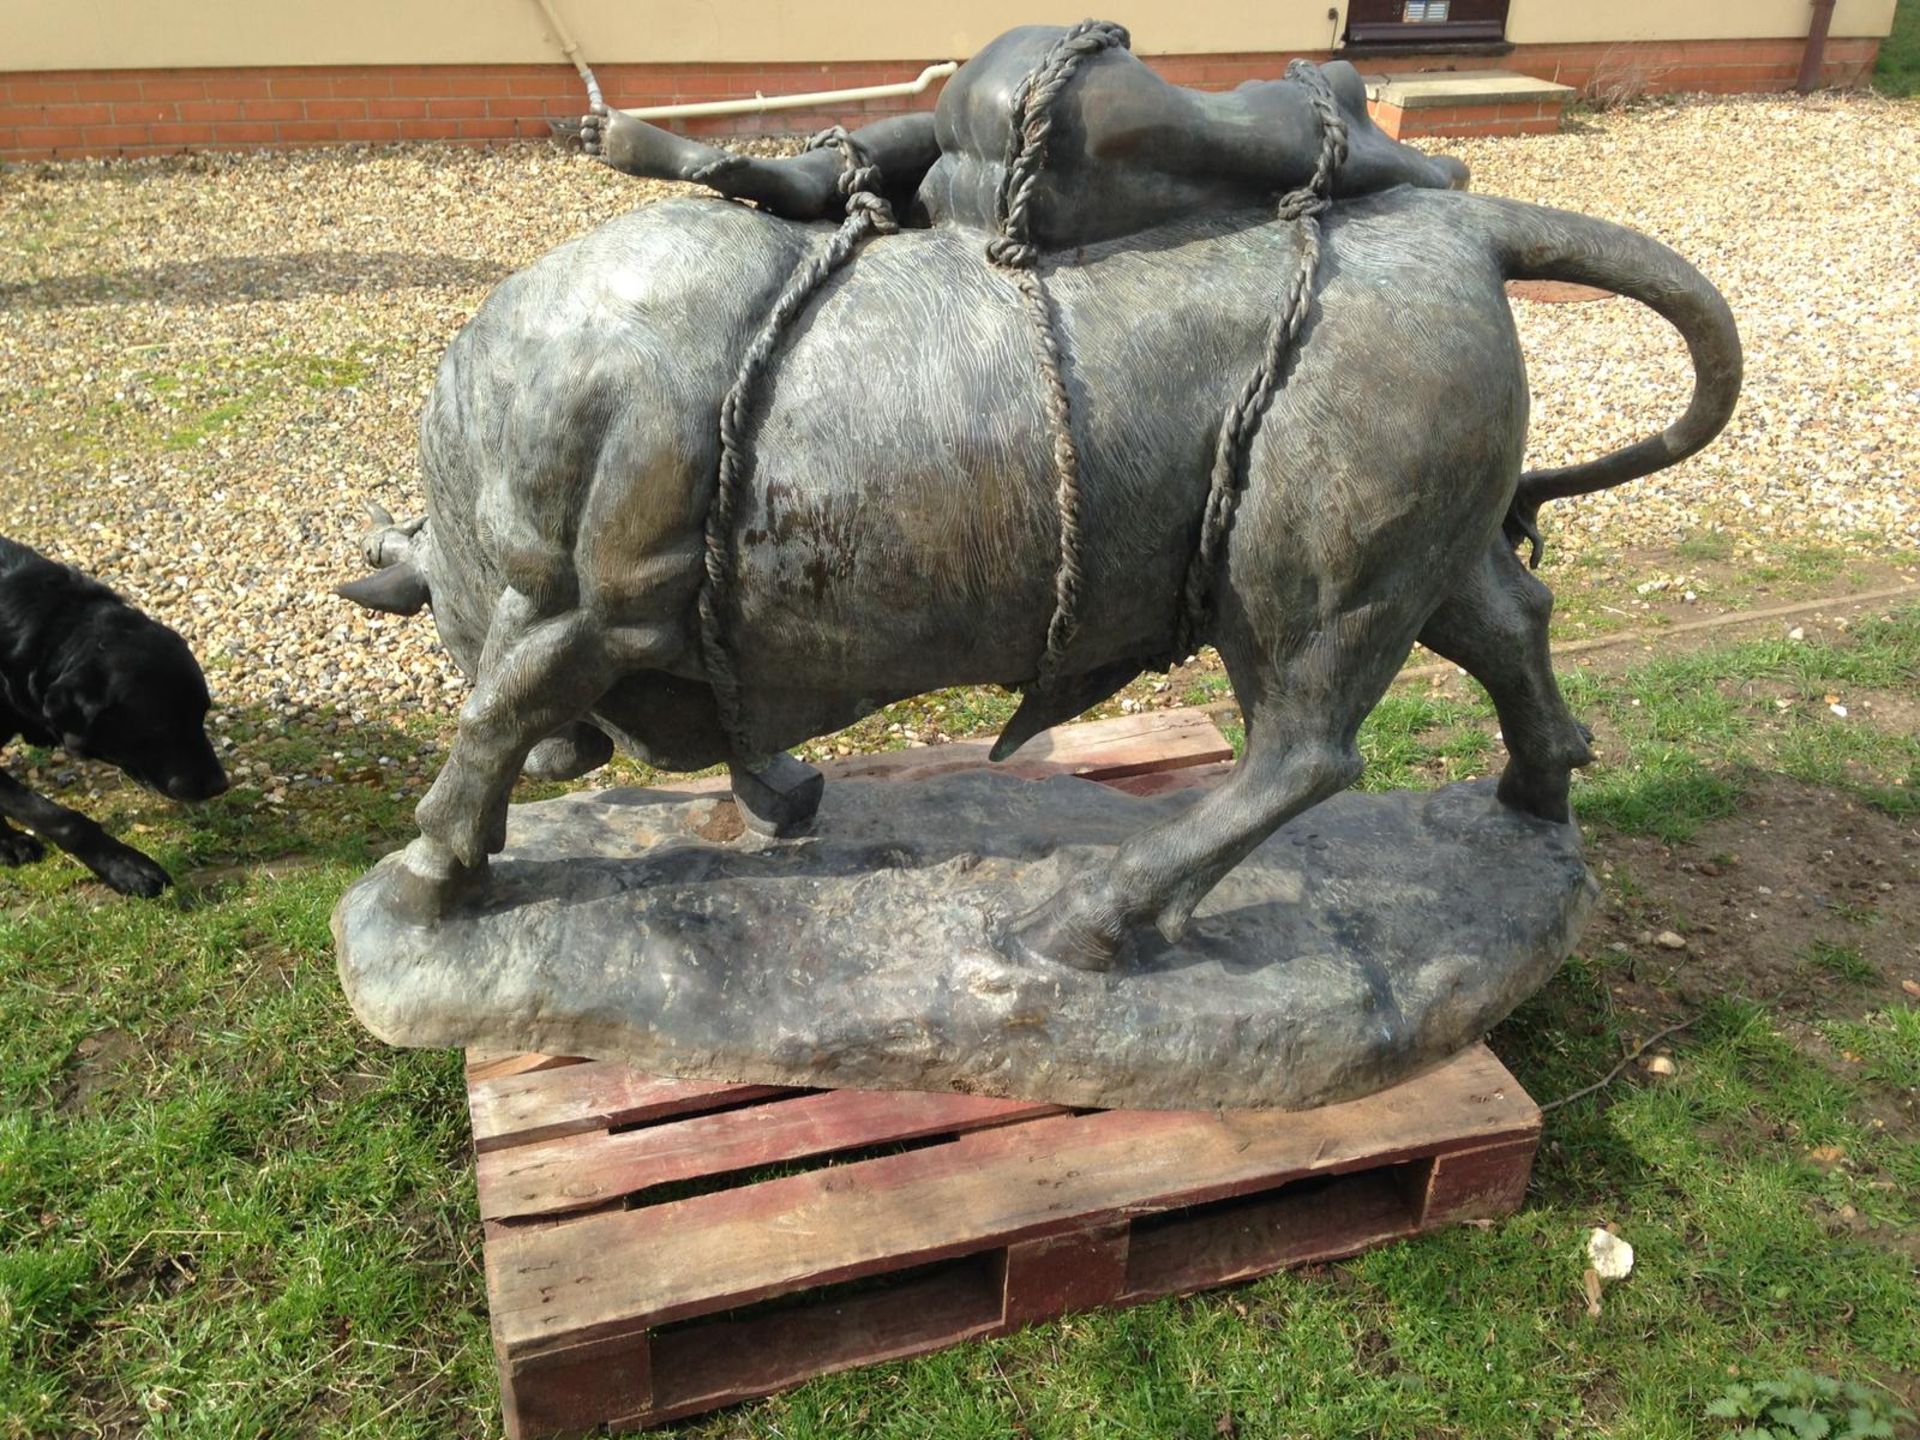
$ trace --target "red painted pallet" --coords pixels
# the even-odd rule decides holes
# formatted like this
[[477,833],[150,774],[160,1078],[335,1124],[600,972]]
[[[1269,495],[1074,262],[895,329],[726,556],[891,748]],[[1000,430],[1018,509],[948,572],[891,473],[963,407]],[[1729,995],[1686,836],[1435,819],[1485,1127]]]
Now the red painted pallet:
[[[1306,1113],[1069,1111],[1051,1105],[962,1095],[800,1090],[648,1078],[617,1064],[550,1056],[470,1057],[469,1080],[488,1291],[508,1432],[516,1440],[639,1428],[766,1394],[823,1373],[932,1350],[1082,1309],[1127,1304],[1251,1277],[1518,1207],[1539,1137],[1539,1110],[1490,1052],[1478,1046],[1416,1081],[1365,1099]],[[1210,782],[1225,756],[1217,731],[1159,715],[1061,731],[1039,772],[1101,775],[1103,746],[1128,790]],[[909,751],[912,769],[960,758]],[[1141,746],[1160,743],[1160,769]]]

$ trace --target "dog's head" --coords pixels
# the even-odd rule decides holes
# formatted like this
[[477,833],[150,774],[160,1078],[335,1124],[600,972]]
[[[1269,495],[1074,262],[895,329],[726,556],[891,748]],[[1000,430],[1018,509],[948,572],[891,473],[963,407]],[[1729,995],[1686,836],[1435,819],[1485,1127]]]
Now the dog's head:
[[42,708],[68,753],[111,764],[142,784],[173,799],[191,802],[213,798],[228,789],[228,780],[204,728],[211,700],[202,670],[180,635],[137,611],[118,607],[95,612],[69,639],[60,670],[43,697]]

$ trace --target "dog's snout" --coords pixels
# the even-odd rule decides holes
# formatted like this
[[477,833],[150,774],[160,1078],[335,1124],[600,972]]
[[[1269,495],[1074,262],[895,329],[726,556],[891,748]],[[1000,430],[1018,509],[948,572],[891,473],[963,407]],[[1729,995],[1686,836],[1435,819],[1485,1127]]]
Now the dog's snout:
[[165,784],[164,791],[170,798],[184,802],[193,803],[212,799],[226,792],[231,787],[225,772],[217,769],[209,775],[181,775],[173,777]]

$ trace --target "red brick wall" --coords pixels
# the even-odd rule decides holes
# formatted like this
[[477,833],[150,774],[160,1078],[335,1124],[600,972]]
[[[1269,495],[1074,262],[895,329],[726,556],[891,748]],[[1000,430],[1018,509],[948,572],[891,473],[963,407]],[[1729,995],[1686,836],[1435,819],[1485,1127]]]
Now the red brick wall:
[[[0,158],[15,160],[229,148],[437,139],[478,143],[548,135],[547,121],[577,117],[584,101],[579,78],[564,64],[478,67],[322,67],[84,72],[0,72]],[[1797,76],[1804,41],[1778,40],[1521,47],[1494,64],[1570,85],[1606,100],[1647,92],[1782,90]],[[610,102],[629,107],[861,86],[913,79],[922,62],[711,66],[607,65],[596,70]],[[1172,82],[1216,90],[1281,74],[1289,55],[1253,53],[1152,57],[1152,63]],[[920,96],[892,98],[829,114],[791,110],[690,122],[696,133],[805,132],[842,119],[931,106],[939,88]],[[1870,72],[1879,41],[1837,38],[1829,42],[1823,84],[1859,85]],[[1449,68],[1447,57],[1423,56],[1394,61],[1375,57],[1360,62],[1366,71]],[[1528,117],[1501,115],[1460,121],[1482,133]],[[1462,58],[1450,68],[1485,68],[1485,59]]]
[[1427,107],[1407,109],[1388,104],[1369,104],[1371,117],[1388,136],[1397,139],[1413,139],[1425,136],[1489,136],[1551,133],[1559,128],[1563,106],[1559,103],[1545,103],[1531,100],[1505,103]]

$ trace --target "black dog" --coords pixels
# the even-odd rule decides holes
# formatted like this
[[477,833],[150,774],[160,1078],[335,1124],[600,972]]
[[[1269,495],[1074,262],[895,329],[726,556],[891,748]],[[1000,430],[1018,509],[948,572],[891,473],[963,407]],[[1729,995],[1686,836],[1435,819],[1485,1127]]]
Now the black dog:
[[[76,756],[108,762],[148,787],[177,800],[195,802],[221,794],[229,784],[204,729],[210,699],[203,673],[183,639],[87,576],[0,536],[0,748],[18,735],[35,745],[58,745]],[[67,851],[121,894],[152,897],[170,883],[167,873],[151,859],[110,836],[95,821],[43,798],[0,770],[0,865],[17,866],[41,858],[40,841],[8,824],[15,821]]]

